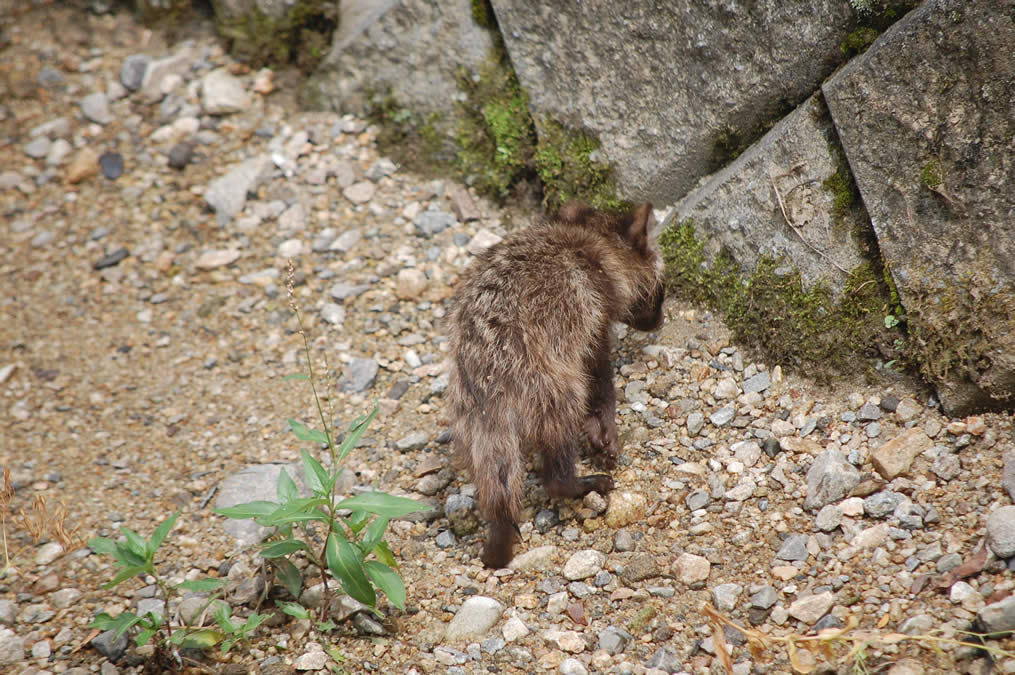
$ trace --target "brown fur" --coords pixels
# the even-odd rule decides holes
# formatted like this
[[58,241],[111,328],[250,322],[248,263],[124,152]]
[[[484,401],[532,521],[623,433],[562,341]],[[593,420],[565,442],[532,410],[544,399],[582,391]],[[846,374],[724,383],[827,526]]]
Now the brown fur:
[[554,219],[522,231],[483,252],[457,290],[450,318],[452,367],[446,396],[457,460],[470,471],[477,488],[480,510],[489,523],[489,534],[482,560],[488,567],[501,567],[510,562],[522,497],[525,450],[542,455],[542,479],[550,497],[579,497],[591,491],[606,493],[614,486],[608,475],[576,476],[575,461],[581,436],[585,433],[604,468],[614,468],[617,456],[613,368],[610,359],[610,326],[620,320],[640,330],[653,330],[661,323],[663,291],[659,255],[648,243],[648,229],[654,221],[649,203],[623,216],[599,212],[579,204],[567,204]]

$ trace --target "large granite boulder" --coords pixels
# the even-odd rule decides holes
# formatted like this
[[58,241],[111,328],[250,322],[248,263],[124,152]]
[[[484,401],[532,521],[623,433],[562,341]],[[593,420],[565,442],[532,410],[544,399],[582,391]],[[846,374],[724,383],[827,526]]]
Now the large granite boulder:
[[693,220],[697,236],[707,241],[705,253],[711,258],[725,249],[745,272],[752,272],[762,254],[781,260],[799,270],[804,284],[823,283],[836,299],[841,295],[849,273],[866,261],[861,243],[857,238],[858,225],[869,227],[866,219],[859,225],[847,208],[851,188],[828,112],[818,96],[812,96],[730,164],[700,182],[676,207],[674,218],[678,221]]
[[740,145],[759,136],[765,128],[808,97],[846,57],[839,45],[856,24],[850,3],[839,0],[760,0],[750,3],[680,1],[619,3],[612,0],[566,0],[551,3],[540,0],[491,0],[517,76],[530,97],[530,108],[539,132],[549,119],[599,136],[604,157],[614,168],[619,191],[624,198],[668,204],[683,196],[699,178],[719,168]]
[[460,100],[457,78],[461,67],[474,74],[490,56],[494,42],[491,33],[474,20],[469,0],[448,0],[437,3],[432,0],[343,0],[340,7],[339,27],[334,34],[330,51],[308,84],[309,96],[320,106],[361,114],[368,108],[372,96],[391,97],[401,106],[425,117],[438,112],[438,126],[447,126],[454,117],[456,101]]
[[883,257],[895,280],[925,373],[935,383],[946,411],[951,415],[1015,405],[1015,189],[1015,57],[1015,26],[1009,4],[988,0],[928,0],[889,29],[863,56],[854,59],[822,87],[846,155],[875,229]]

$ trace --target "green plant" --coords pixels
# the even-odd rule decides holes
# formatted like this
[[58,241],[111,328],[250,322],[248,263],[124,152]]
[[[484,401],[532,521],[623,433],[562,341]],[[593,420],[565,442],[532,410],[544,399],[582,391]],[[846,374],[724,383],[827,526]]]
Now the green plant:
[[277,484],[277,502],[257,501],[215,510],[219,514],[238,519],[252,519],[262,526],[278,528],[276,537],[261,546],[260,555],[271,562],[278,578],[296,601],[279,605],[284,612],[300,618],[311,618],[310,611],[298,603],[304,587],[302,574],[290,558],[300,554],[319,568],[325,598],[316,622],[324,630],[334,626],[328,621],[329,595],[328,572],[339,583],[345,592],[377,613],[377,590],[383,591],[391,605],[404,609],[406,594],[393,553],[384,538],[390,519],[432,508],[414,500],[375,490],[342,499],[335,489],[346,459],[378,412],[378,407],[352,422],[344,439],[339,443],[318,394],[309,340],[293,296],[293,269],[290,263],[288,287],[291,308],[296,317],[304,344],[308,373],[291,375],[286,378],[309,381],[322,426],[321,430],[310,428],[292,418],[287,422],[298,439],[327,447],[332,469],[327,469],[305,449],[301,451],[304,478],[312,496],[302,497],[292,478],[283,468]]
[[267,615],[253,613],[244,621],[236,623],[231,619],[228,605],[219,605],[213,616],[221,630],[173,624],[170,619],[170,600],[182,592],[210,593],[198,614],[203,614],[217,598],[225,585],[225,581],[212,578],[185,581],[172,585],[160,574],[155,562],[156,554],[181,512],[177,511],[157,526],[150,538],[146,539],[128,527],[120,527],[125,539],[118,541],[103,536],[89,539],[88,546],[97,553],[112,556],[120,570],[103,588],[112,588],[127,580],[140,575],[150,575],[160,589],[164,605],[164,613],[149,611],[140,616],[126,610],[115,616],[102,612],[95,617],[90,626],[102,630],[114,630],[117,638],[134,628],[138,629],[134,642],[139,646],[145,645],[157,636],[157,660],[169,650],[178,665],[183,663],[175,648],[208,648],[219,644],[224,654],[237,642],[249,638],[255,629],[267,619]]

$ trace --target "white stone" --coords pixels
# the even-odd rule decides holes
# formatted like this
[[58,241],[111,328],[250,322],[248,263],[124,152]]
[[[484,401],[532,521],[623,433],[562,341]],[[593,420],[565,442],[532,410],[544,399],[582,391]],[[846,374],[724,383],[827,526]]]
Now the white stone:
[[458,641],[484,638],[488,632],[499,620],[505,607],[497,600],[483,596],[472,596],[466,600],[448,625],[445,636],[446,641]]
[[605,554],[592,549],[587,549],[573,554],[564,566],[562,573],[565,578],[572,581],[582,580],[593,576],[599,572],[606,560]]
[[513,616],[503,623],[502,632],[505,641],[509,643],[528,635],[530,631],[523,621],[516,616]]

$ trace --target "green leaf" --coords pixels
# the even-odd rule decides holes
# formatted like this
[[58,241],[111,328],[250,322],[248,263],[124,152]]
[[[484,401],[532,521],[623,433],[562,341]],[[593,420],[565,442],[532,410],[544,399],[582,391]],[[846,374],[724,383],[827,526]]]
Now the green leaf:
[[235,632],[235,628],[230,619],[231,611],[227,604],[219,604],[214,613],[214,618],[217,624],[222,628],[225,633],[229,634]]
[[384,564],[376,561],[368,561],[363,564],[366,571],[375,586],[384,592],[392,604],[400,609],[404,609],[406,598],[406,592],[404,584],[396,571]]
[[319,497],[292,499],[266,516],[255,519],[258,523],[267,526],[273,526],[288,523],[312,520],[327,522],[328,516],[317,507],[327,505],[327,500]]
[[[175,643],[184,648],[204,649],[214,646],[223,640],[227,636],[223,633],[212,629],[199,629],[185,634],[179,642]],[[178,631],[172,635],[175,639],[176,634],[185,631]]]
[[111,630],[115,631],[115,637],[119,638],[129,629],[141,621],[142,617],[139,617],[130,612],[124,612],[113,618],[108,614],[102,613],[95,617],[89,627],[97,628],[101,630]]
[[114,540],[104,537],[96,537],[88,540],[88,547],[98,554],[103,555],[112,555],[115,553],[117,544]]
[[293,500],[299,499],[299,490],[291,477],[284,467],[280,471],[276,491],[278,500],[280,504],[284,505]]
[[268,559],[273,558],[279,558],[300,550],[308,550],[307,546],[302,540],[288,539],[289,540],[277,541],[264,545],[260,552],[261,557]]
[[371,514],[366,511],[354,511],[349,517],[344,519],[347,525],[353,533],[357,534],[364,528],[371,517]]
[[117,542],[116,547],[113,553],[114,558],[122,565],[127,566],[135,566],[144,568],[148,566],[148,561],[143,554],[139,554],[133,551],[129,542]]
[[150,554],[148,550],[148,542],[136,532],[122,525],[121,530],[126,537],[129,551],[145,560],[149,558]]
[[154,555],[155,551],[159,548],[168,534],[172,529],[182,510],[178,510],[158,526],[153,533],[151,538],[148,543],[149,549],[149,555]]
[[226,585],[226,581],[221,579],[209,578],[197,580],[188,580],[180,583],[175,587],[182,590],[192,591],[200,593],[212,592],[221,588]]
[[318,461],[305,450],[301,450],[301,454],[305,477],[307,484],[315,494],[325,495],[329,494],[334,482],[330,475]]
[[390,495],[382,492],[367,492],[343,500],[335,506],[339,509],[360,510],[389,518],[397,518],[411,513],[432,510],[431,506],[412,499]]
[[283,381],[296,380],[309,380],[308,375],[303,373],[293,373],[283,377]]
[[379,561],[392,568],[397,569],[398,567],[397,562],[392,551],[386,542],[382,540],[373,548],[372,552],[375,554]]
[[357,418],[350,426],[348,434],[338,449],[336,464],[341,464],[356,445],[379,410],[379,406],[376,403],[374,409],[367,415]]
[[147,628],[139,632],[139,633],[135,639],[136,646],[143,646],[149,642],[152,637],[156,634],[158,629]]
[[360,549],[348,541],[340,541],[332,534],[328,539],[326,547],[326,561],[329,569],[350,596],[368,606],[374,607],[376,603],[376,595],[372,586],[367,578],[363,568]]
[[308,610],[298,603],[295,602],[279,601],[276,603],[284,613],[299,619],[310,619],[310,614]]
[[267,515],[273,513],[279,506],[277,503],[269,501],[254,501],[229,507],[221,508],[216,508],[213,512],[235,519],[251,519]]
[[328,435],[323,432],[315,429],[309,428],[297,421],[292,419],[287,419],[290,427],[298,439],[305,441],[326,445],[329,443]]
[[245,636],[249,635],[253,631],[271,617],[267,614],[260,614],[254,613],[248,617],[240,629]]
[[316,622],[315,626],[319,632],[329,632],[338,626],[330,620],[323,622]]
[[377,517],[372,521],[367,529],[361,542],[362,549],[368,552],[372,551],[382,540],[388,525],[390,519],[383,517]]
[[286,589],[295,598],[299,598],[302,591],[302,576],[298,568],[289,560],[281,558],[271,560],[276,570],[276,575]]
[[130,565],[125,567],[110,580],[110,581],[103,585],[103,588],[109,589],[114,587],[126,580],[134,577],[140,574],[144,574],[149,572],[148,566]]

